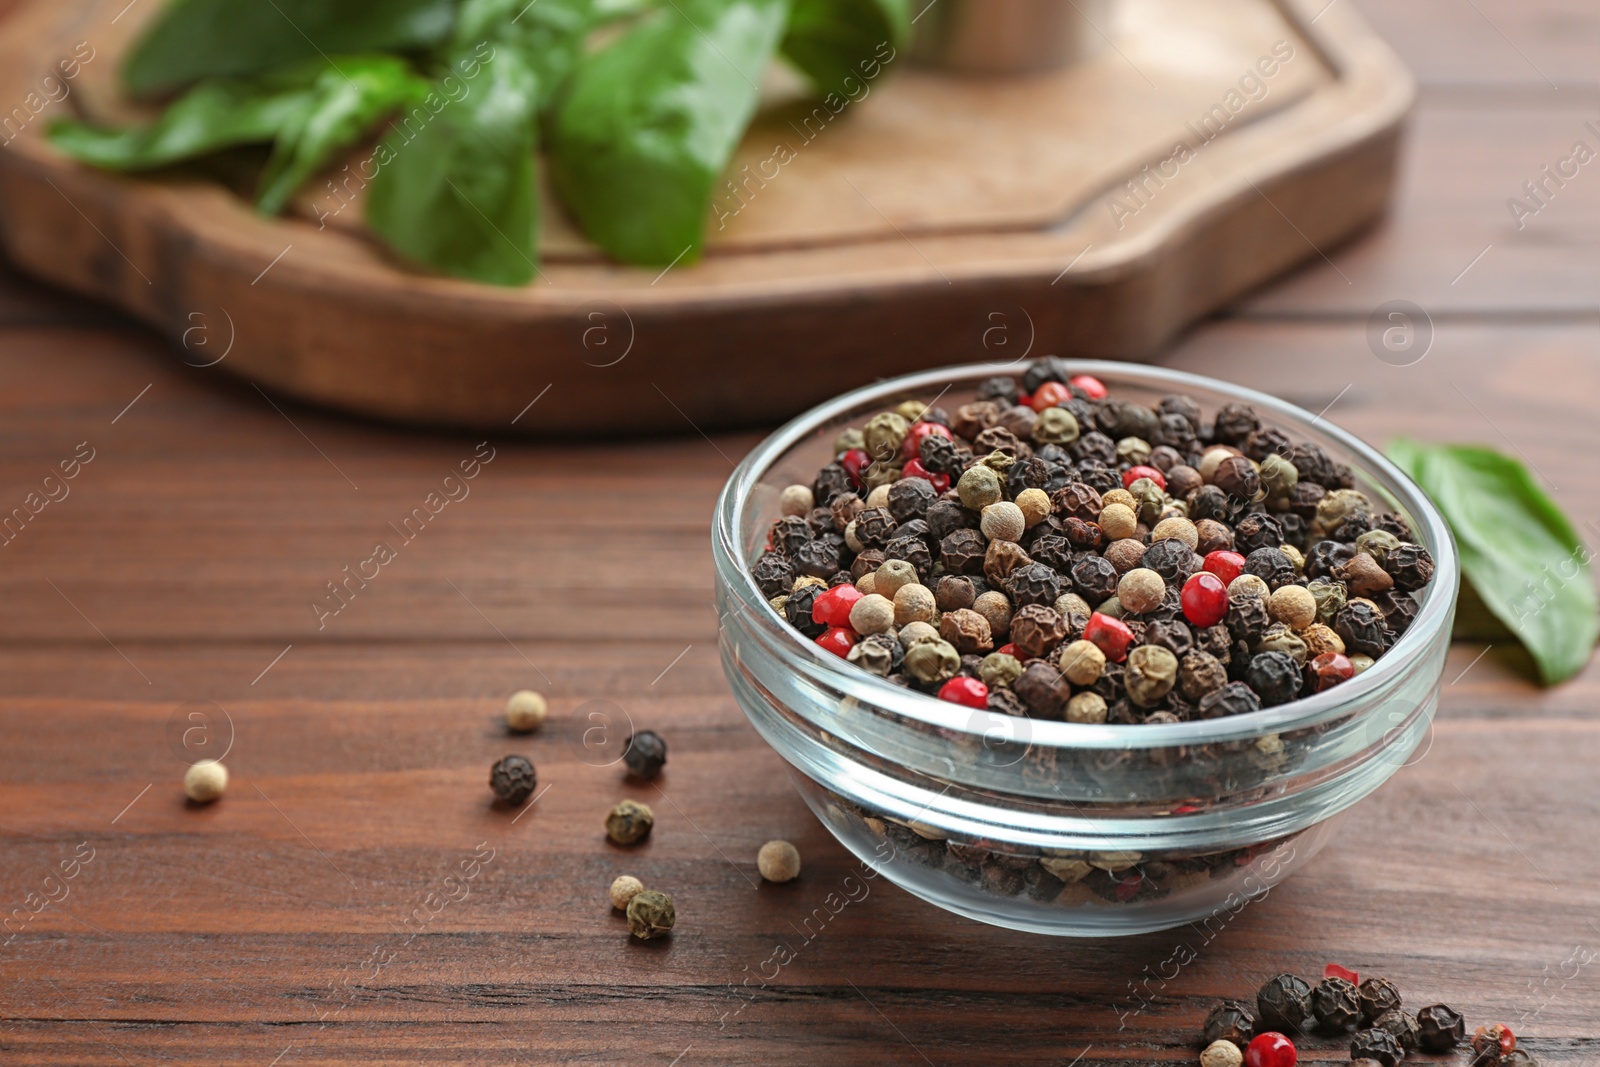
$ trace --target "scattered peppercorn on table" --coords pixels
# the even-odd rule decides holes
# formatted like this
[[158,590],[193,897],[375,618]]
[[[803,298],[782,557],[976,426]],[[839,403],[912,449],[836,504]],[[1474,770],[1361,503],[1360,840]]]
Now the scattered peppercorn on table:
[[[1520,649],[1466,642],[1453,648],[1432,738],[1293,880],[1189,928],[1104,942],[1013,934],[954,917],[875,878],[818,824],[730,696],[719,663],[707,527],[715,495],[758,433],[631,443],[531,445],[503,437],[429,436],[344,421],[178,363],[166,342],[0,269],[0,381],[7,383],[0,488],[6,495],[0,578],[0,1063],[188,1063],[1027,1064],[1198,1063],[1220,1003],[1247,1005],[1279,974],[1317,984],[1329,962],[1393,982],[1425,1035],[1466,1017],[1465,1033],[1503,1022],[1544,1067],[1600,1062],[1600,799],[1600,666],[1555,690],[1534,688]],[[1396,10],[1362,1],[1425,81],[1396,217],[1383,229],[1200,329],[1162,362],[1276,393],[1367,438],[1477,439],[1523,453],[1592,544],[1600,540],[1600,486],[1594,256],[1555,236],[1600,209],[1600,183],[1571,180],[1518,231],[1504,225],[1504,201],[1580,131],[1593,108],[1548,90],[1591,76],[1582,32],[1540,36],[1541,16],[1600,33],[1600,13],[1567,5],[1484,3],[1489,19],[1433,0]],[[1372,309],[1403,297],[1433,313],[1426,359],[1377,358],[1365,339]],[[621,742],[651,730],[671,753],[654,778],[629,773]],[[606,815],[626,800],[653,812],[649,834],[623,846],[607,839]],[[185,771],[205,758],[222,761],[221,794],[204,803],[185,796]],[[630,361],[602,369],[620,388],[674,394]],[[1307,1040],[1299,1063],[1351,1063],[1350,1041]],[[1093,641],[1060,666],[1086,678],[1102,669]],[[1451,1054],[1407,1053],[1403,1063],[1470,1063],[1465,1046]],[[1333,982],[1317,1007],[1330,1016],[1353,1010]],[[497,780],[519,803],[496,800],[489,769],[516,754]],[[1318,606],[1284,601],[1268,609],[1297,619]],[[1219,1015],[1215,1035],[1238,1034],[1238,1019]],[[1289,220],[1315,205],[1277,203]]]

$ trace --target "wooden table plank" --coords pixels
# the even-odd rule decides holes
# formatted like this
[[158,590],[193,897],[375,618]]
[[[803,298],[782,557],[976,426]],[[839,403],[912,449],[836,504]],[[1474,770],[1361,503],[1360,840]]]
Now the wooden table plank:
[[1469,0],[1350,0],[1398,52],[1424,85],[1484,85],[1547,92],[1554,84],[1564,91],[1593,84],[1595,59],[1600,52],[1600,10],[1586,0]]

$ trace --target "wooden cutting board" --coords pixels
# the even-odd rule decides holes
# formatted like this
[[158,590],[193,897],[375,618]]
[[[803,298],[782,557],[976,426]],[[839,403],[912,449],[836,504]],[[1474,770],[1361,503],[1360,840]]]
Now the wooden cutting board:
[[235,193],[197,176],[122,177],[86,169],[52,151],[41,134],[54,117],[128,115],[113,91],[117,59],[156,2],[16,0],[0,27],[0,240],[16,263],[48,280],[117,304],[173,338],[184,361],[236,374],[269,390],[363,414],[422,424],[504,427],[539,396],[537,415],[516,420],[530,434],[709,428],[774,420],[872,379],[939,363],[1058,354],[1137,359],[1149,356],[1193,320],[1356,232],[1382,212],[1391,190],[1399,129],[1415,95],[1411,77],[1350,7],[1319,0],[1119,0],[1099,54],[1065,71],[1012,79],[966,79],[911,67],[899,56],[851,102],[817,108],[776,73],[709,219],[710,245],[702,262],[659,270],[612,265],[585,242],[547,193],[542,270],[530,287],[501,289],[420,274],[395,263],[360,232],[360,186],[339,169],[308,188],[290,219],[261,219]]

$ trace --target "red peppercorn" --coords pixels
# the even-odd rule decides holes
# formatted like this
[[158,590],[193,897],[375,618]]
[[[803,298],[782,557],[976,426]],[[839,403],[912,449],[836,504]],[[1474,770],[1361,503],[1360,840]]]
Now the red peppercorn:
[[942,494],[950,488],[950,478],[946,475],[928,471],[919,459],[912,459],[905,464],[902,471],[903,477],[908,478],[920,478],[930,482],[936,493]]
[[1197,813],[1202,809],[1194,804],[1185,803],[1178,805],[1171,809],[1171,814],[1179,815]]
[[1243,572],[1247,560],[1242,554],[1228,550],[1218,550],[1205,555],[1201,569],[1216,575],[1226,587]]
[[863,474],[864,469],[871,464],[871,456],[863,449],[851,449],[842,454],[837,461],[849,476],[854,486],[858,489],[864,487]]
[[828,651],[842,658],[847,656],[850,650],[856,643],[858,638],[854,631],[846,627],[830,626],[822,635],[816,639],[816,643]]
[[1020,660],[1021,658],[1018,654],[1017,646],[1013,643],[1006,643],[996,650],[997,654],[1009,655]]
[[941,424],[923,421],[913,424],[905,437],[902,448],[902,458],[909,460],[919,458],[922,441],[930,435],[939,435],[951,439],[951,431]]
[[1032,407],[1032,397],[1028,394],[1019,392],[1017,400],[1017,404],[1021,406]]
[[1190,576],[1183,585],[1180,597],[1180,603],[1184,615],[1195,627],[1205,628],[1214,626],[1226,617],[1229,607],[1227,588],[1217,575],[1208,571],[1200,571]]
[[944,683],[938,693],[939,699],[975,708],[987,708],[989,689],[981,680],[963,676],[957,676]]
[[1084,631],[1084,639],[1091,641],[1113,662],[1124,662],[1134,639],[1131,629],[1120,620],[1094,611]]
[[850,610],[863,595],[854,585],[842,584],[831,588],[816,597],[812,610],[812,618],[814,622],[836,627],[848,627]]
[[1166,480],[1164,474],[1156,468],[1146,465],[1137,465],[1129,468],[1123,475],[1123,487],[1127,488],[1140,478],[1147,478],[1156,484],[1163,492],[1166,488]]
[[1249,1044],[1244,1053],[1244,1067],[1295,1067],[1297,1060],[1297,1051],[1292,1041],[1283,1034],[1275,1032],[1268,1032],[1256,1036]]
[[1132,900],[1137,896],[1143,885],[1143,874],[1133,873],[1119,881],[1115,889],[1115,895],[1118,901],[1127,902]]
[[1329,652],[1316,655],[1307,666],[1315,682],[1316,691],[1320,692],[1350,679],[1355,673],[1353,664],[1349,658],[1342,654]]
[[1359,986],[1360,980],[1357,972],[1350,970],[1339,965],[1330,963],[1325,968],[1324,978],[1336,977],[1343,978],[1355,985]]
[[1039,386],[1032,395],[1030,405],[1037,412],[1057,406],[1063,401],[1071,398],[1072,394],[1068,386],[1060,382],[1048,381]]
[[1070,379],[1069,384],[1081,390],[1091,399],[1096,400],[1105,399],[1109,392],[1106,386],[1097,378],[1090,375],[1084,374],[1075,376]]

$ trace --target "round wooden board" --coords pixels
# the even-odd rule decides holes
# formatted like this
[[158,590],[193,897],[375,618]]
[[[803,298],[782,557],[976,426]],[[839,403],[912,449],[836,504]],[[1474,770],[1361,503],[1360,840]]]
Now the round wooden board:
[[[329,190],[310,189],[297,217],[264,220],[224,187],[190,178],[133,179],[96,172],[60,157],[41,137],[59,115],[107,112],[117,56],[155,5],[113,0],[18,0],[0,25],[0,101],[16,101],[0,135],[0,239],[15,262],[46,279],[115,303],[173,337],[187,362],[227,370],[267,389],[362,414],[423,424],[506,428],[535,434],[718,427],[777,419],[862,382],[932,364],[988,358],[1002,364],[1046,353],[1137,359],[1150,355],[1193,320],[1357,231],[1382,211],[1390,194],[1398,132],[1415,94],[1409,74],[1348,6],[1303,0],[1123,0],[1100,55],[1066,71],[1021,80],[967,80],[901,69],[837,116],[822,116],[775,87],[718,200],[704,260],[659,271],[615,266],[592,252],[548,198],[540,278],[526,289],[500,289],[418,274],[393,263],[354,226],[358,203],[328,219]],[[72,81],[44,81],[73,52],[88,56]],[[762,168],[782,144],[793,161]]]

